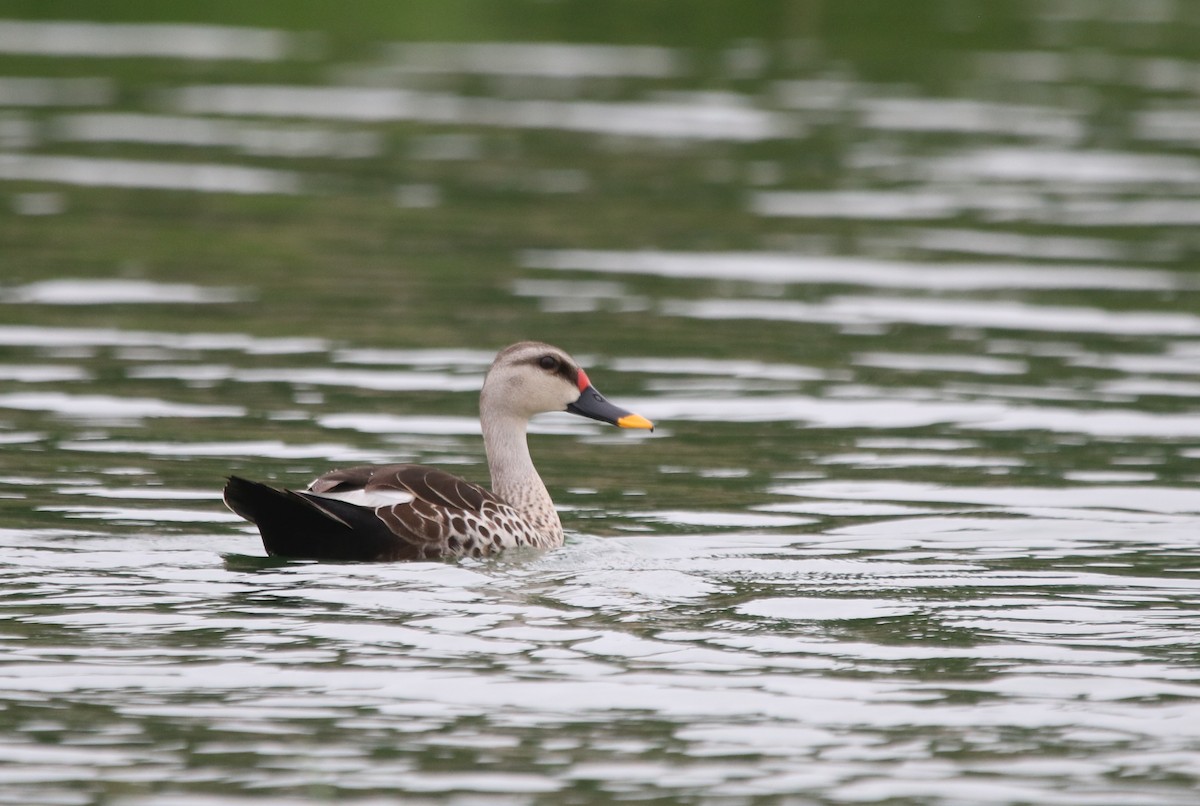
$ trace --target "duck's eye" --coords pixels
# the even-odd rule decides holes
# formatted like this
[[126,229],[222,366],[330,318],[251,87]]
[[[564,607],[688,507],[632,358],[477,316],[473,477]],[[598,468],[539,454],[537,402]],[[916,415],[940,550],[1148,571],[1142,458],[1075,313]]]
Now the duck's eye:
[[540,358],[539,363],[540,367],[546,370],[554,370],[558,368],[559,364],[558,360],[553,356],[549,355],[545,355]]

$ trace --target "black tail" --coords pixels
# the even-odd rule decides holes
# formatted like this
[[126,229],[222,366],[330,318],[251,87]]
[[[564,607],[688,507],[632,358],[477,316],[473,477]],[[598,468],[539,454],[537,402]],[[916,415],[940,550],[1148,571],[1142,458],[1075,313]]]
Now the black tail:
[[288,558],[351,561],[375,561],[394,558],[402,543],[375,515],[372,510],[330,499],[315,500],[299,493],[275,488],[231,475],[224,489],[224,502],[233,512],[258,526],[267,554]]

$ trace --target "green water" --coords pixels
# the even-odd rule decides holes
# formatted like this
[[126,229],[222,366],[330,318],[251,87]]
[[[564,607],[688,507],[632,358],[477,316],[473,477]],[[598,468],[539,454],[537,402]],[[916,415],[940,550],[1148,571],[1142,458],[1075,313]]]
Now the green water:
[[[1186,2],[553,2],[296,4],[0,3],[0,804],[280,803],[1192,804],[1200,773],[1197,659],[1200,395],[1198,16]],[[654,435],[625,433],[561,414],[534,420],[530,446],[569,535],[563,549],[480,561],[378,565],[287,563],[266,558],[256,533],[221,506],[218,491],[229,472],[297,487],[334,466],[413,460],[487,482],[476,419],[478,383],[497,349],[529,337],[574,353],[607,397],[656,421]]]

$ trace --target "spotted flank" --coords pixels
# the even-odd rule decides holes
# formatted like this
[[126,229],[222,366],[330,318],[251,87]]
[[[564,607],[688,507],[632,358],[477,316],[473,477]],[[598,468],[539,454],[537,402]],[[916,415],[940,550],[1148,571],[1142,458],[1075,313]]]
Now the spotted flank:
[[409,540],[415,548],[414,559],[444,556],[485,556],[500,550],[521,546],[548,548],[551,541],[531,527],[515,509],[484,488],[437,469],[418,465],[361,466],[332,472],[315,480],[308,489],[326,495],[333,493],[361,492],[372,498],[407,496],[408,500],[374,506],[376,516],[392,532]]
[[479,406],[493,491],[432,467],[404,464],[353,467],[325,473],[299,491],[280,489],[235,476],[230,477],[224,491],[225,502],[235,513],[257,525],[268,554],[279,557],[347,561],[390,561],[487,556],[513,547],[555,548],[563,543],[562,527],[552,501],[529,456],[525,435],[527,418],[542,411],[566,411],[626,428],[653,428],[648,420],[611,404],[596,391],[585,373],[565,352],[540,342],[523,342],[502,350],[485,379]]

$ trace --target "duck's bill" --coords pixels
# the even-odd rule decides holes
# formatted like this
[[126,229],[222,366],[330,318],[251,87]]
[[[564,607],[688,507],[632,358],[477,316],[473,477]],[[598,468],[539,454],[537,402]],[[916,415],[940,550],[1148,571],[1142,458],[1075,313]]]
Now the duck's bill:
[[635,413],[630,413],[618,419],[616,423],[619,427],[625,428],[642,429],[653,431],[654,427],[653,422]]
[[571,413],[608,423],[624,428],[646,429],[653,430],[653,423],[640,415],[630,412],[612,404],[608,401],[591,385],[587,385],[576,402],[568,405],[566,410]]

